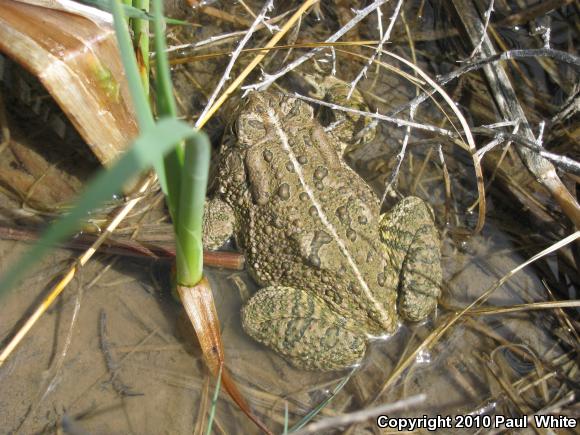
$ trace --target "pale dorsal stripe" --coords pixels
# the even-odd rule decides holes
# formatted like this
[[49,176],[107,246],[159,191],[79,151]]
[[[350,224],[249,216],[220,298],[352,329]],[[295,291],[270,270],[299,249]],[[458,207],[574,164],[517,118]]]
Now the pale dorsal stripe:
[[323,224],[331,234],[333,238],[337,243],[341,252],[347,260],[355,275],[365,295],[374,306],[378,313],[381,313],[383,309],[381,304],[375,298],[351,255],[350,254],[344,242],[339,236],[335,228],[328,219],[321,205],[316,198],[308,183],[306,182],[302,168],[297,159],[289,144],[287,136],[282,127],[279,119],[274,110],[265,101],[265,105],[270,122],[274,125],[278,137],[284,149],[287,153],[303,188],[307,194],[311,202],[315,207]]

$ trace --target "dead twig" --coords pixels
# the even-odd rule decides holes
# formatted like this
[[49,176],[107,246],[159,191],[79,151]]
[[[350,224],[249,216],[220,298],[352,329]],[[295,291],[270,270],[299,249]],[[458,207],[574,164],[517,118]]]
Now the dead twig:
[[[494,136],[497,143],[508,141],[514,142],[527,148],[533,151],[553,164],[563,170],[572,173],[576,175],[580,175],[580,163],[571,158],[550,152],[545,150],[543,146],[535,140],[531,140],[521,135],[490,129],[486,127],[476,127],[471,130],[475,133],[482,133]],[[482,149],[477,152],[481,153]]]
[[297,435],[304,435],[316,433],[321,433],[322,431],[347,425],[348,424],[360,423],[379,415],[384,415],[415,407],[425,401],[427,396],[424,394],[418,394],[396,402],[381,405],[347,414],[329,418],[313,423],[293,433]]
[[[403,0],[399,0],[395,7],[392,15],[390,18],[390,22],[388,27],[372,55],[371,56],[355,78],[350,84],[350,89],[346,99],[350,99],[355,88],[357,84],[367,72],[369,67],[373,64],[375,60],[380,54],[383,48],[383,45],[389,40],[390,36],[403,2]],[[377,8],[377,11],[380,11],[380,8]],[[379,16],[379,24],[380,22],[380,14]]]
[[266,45],[264,51],[259,52],[256,56],[236,78],[222,94],[220,98],[216,101],[206,113],[204,117],[200,117],[196,124],[198,128],[202,128],[218,109],[241,84],[250,73],[262,60],[267,54],[269,49],[275,46],[280,39],[285,35],[310,7],[320,0],[306,0],[283,26],[270,40]]
[[[540,49],[515,49],[492,55],[471,62],[447,74],[439,76],[435,79],[438,85],[443,86],[455,79],[485,66],[503,61],[514,59],[523,59],[539,57],[548,57],[563,63],[569,64],[580,72],[580,57],[563,51],[546,48]],[[420,104],[426,100],[435,93],[435,89],[421,94],[409,102],[404,104],[392,111],[389,115],[394,116],[411,106]]]
[[[167,243],[163,242],[148,242],[144,236],[142,241],[120,238],[110,238],[102,242],[99,251],[107,254],[138,258],[149,257],[153,259],[173,259],[175,256],[175,250],[174,245],[171,240]],[[203,255],[204,265],[211,267],[217,267],[232,270],[243,270],[244,266],[244,256],[238,252],[220,251],[212,251],[204,250]],[[39,236],[37,232],[25,229],[5,227],[0,226],[0,239],[30,242],[37,241]],[[92,246],[100,236],[88,233],[83,233],[77,237],[58,246],[70,249],[84,250]]]
[[267,13],[269,11],[273,8],[273,0],[268,0],[264,5],[262,9],[247,31],[244,37],[240,42],[232,54],[229,62],[223,74],[222,75],[218,84],[215,88],[204,109],[200,115],[195,125],[195,128],[199,128],[200,121],[204,119],[206,114],[212,106],[219,93],[227,80],[229,80],[231,71],[240,54],[248,41],[256,30],[259,24],[264,21]]
[[[311,58],[323,49],[323,47],[317,47],[292,62],[273,74],[265,74],[265,78],[261,81],[257,83],[245,86],[241,89],[248,90],[260,90],[265,89],[281,77],[293,70],[306,61]],[[335,42],[373,11],[389,0],[375,0],[373,3],[363,9],[356,11],[355,16],[346,24],[325,41],[327,43]]]
[[[567,189],[558,176],[552,163],[540,154],[526,147],[516,146],[516,151],[527,168],[542,185],[546,187],[575,226],[580,228],[580,205]],[[503,115],[504,119],[517,120],[521,123],[521,131],[525,138],[533,142],[535,138],[527,120],[526,114],[520,104],[507,74],[501,66],[497,64],[494,69],[489,65],[484,65],[483,70],[492,91],[496,104]],[[466,30],[473,45],[477,44],[478,36],[483,33],[483,26],[472,3],[466,0],[453,0],[453,4]],[[483,55],[487,57],[495,55],[495,49],[486,34],[481,48]]]
[[483,43],[488,26],[489,26],[491,15],[493,11],[494,4],[494,0],[490,0],[488,8],[484,14],[485,22],[483,27],[483,31],[479,42],[474,48],[472,52],[469,57],[470,59],[476,56],[480,50],[481,46]]

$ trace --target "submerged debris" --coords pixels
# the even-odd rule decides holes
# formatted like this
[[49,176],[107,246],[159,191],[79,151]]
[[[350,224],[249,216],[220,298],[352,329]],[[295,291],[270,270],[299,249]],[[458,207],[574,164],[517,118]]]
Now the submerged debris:
[[142,396],[144,393],[133,392],[130,387],[123,383],[119,375],[120,368],[117,357],[109,342],[107,328],[106,324],[107,320],[107,315],[105,311],[101,309],[99,321],[99,334],[101,347],[105,360],[107,368],[110,373],[110,382],[114,390],[121,396]]

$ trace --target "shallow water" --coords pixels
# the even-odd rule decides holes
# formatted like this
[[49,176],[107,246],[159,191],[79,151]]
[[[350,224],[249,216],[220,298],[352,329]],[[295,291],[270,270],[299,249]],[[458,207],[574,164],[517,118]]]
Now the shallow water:
[[[0,418],[5,429],[26,433],[48,430],[65,417],[88,433],[189,433],[203,420],[199,414],[203,404],[207,405],[214,389],[200,356],[196,341],[180,306],[152,280],[152,272],[166,271],[166,266],[120,258],[114,266],[91,288],[87,285],[109,260],[93,262],[69,287],[0,370],[2,387]],[[376,404],[393,401],[424,392],[427,399],[411,415],[454,415],[475,412],[496,400],[489,365],[502,367],[504,375],[515,380],[531,371],[529,364],[514,354],[507,355],[498,349],[503,342],[524,344],[536,355],[551,361],[563,353],[545,324],[545,313],[525,313],[471,319],[457,326],[431,349],[420,354],[412,368]],[[294,422],[327,397],[345,373],[315,373],[295,370],[274,353],[253,342],[241,331],[239,308],[253,291],[251,279],[244,273],[208,270],[222,327],[227,364],[252,406],[272,428],[283,423],[284,407],[288,402],[290,422]],[[446,304],[460,306],[472,300],[510,270],[524,260],[489,223],[482,237],[472,241],[474,255],[444,250],[444,267],[447,287],[444,297]],[[359,409],[377,394],[399,360],[427,336],[434,326],[430,320],[420,325],[405,325],[392,337],[374,342],[362,366],[321,415]],[[36,277],[28,279],[22,289],[11,294],[2,308],[0,330],[8,331],[38,294],[46,278],[69,256],[67,252],[56,251],[50,261]],[[509,305],[541,299],[541,283],[534,273],[528,270],[517,275],[494,293],[490,300],[491,305]],[[215,425],[226,433],[245,433],[255,431],[222,391],[217,407]],[[103,338],[101,331],[101,312],[106,312],[107,350],[117,367],[116,376],[132,396],[120,396],[113,387],[103,351]],[[4,243],[4,254],[14,249]],[[494,360],[488,357],[495,350]]]

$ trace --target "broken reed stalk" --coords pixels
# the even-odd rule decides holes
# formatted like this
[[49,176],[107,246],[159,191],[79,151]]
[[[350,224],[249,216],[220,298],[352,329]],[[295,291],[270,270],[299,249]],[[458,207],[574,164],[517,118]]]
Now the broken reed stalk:
[[[224,366],[225,357],[221,340],[220,324],[213,300],[213,295],[207,278],[204,276],[195,286],[188,286],[177,284],[177,289],[179,297],[196,332],[203,355],[207,365],[214,377],[220,376],[223,386],[233,400],[256,425],[267,434],[271,434],[270,430],[253,414],[229,373]],[[197,332],[203,330],[203,334]]]
[[[140,258],[147,257],[155,259],[173,259],[175,256],[175,249],[174,244],[164,243],[160,244],[143,240],[128,239],[124,238],[108,238],[100,244],[99,249],[102,253],[119,256]],[[212,251],[204,250],[203,255],[203,261],[206,266],[226,269],[231,270],[244,270],[244,256],[240,253],[228,251]],[[0,239],[5,240],[12,240],[26,242],[33,242],[39,240],[39,234],[33,231],[0,226]],[[87,249],[94,245],[95,241],[99,239],[100,235],[96,235],[89,233],[80,235],[71,241],[55,246],[68,249],[81,250]]]
[[[562,210],[576,227],[580,229],[580,206],[562,182],[557,173],[553,164],[537,153],[525,147],[516,145],[516,151],[527,168],[542,185],[547,188],[560,206]],[[523,136],[534,143],[536,139],[531,129],[524,111],[520,104],[506,72],[500,64],[491,65],[487,64],[483,69],[497,106],[505,119],[520,121]],[[467,33],[474,46],[478,43],[480,36],[483,35],[481,47],[482,57],[490,57],[496,55],[496,51],[489,37],[485,34],[483,26],[475,9],[472,2],[468,0],[453,0],[452,2]]]

